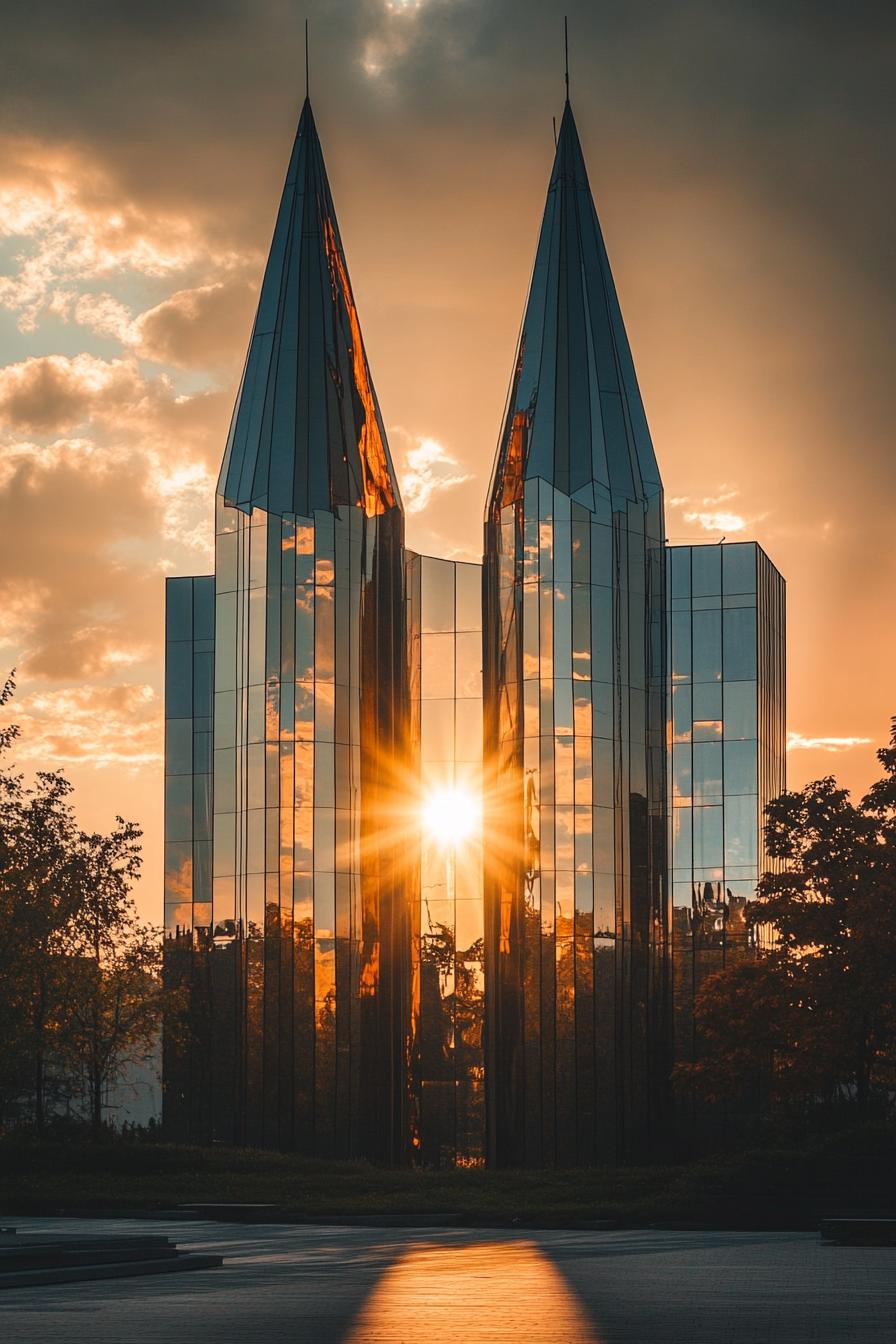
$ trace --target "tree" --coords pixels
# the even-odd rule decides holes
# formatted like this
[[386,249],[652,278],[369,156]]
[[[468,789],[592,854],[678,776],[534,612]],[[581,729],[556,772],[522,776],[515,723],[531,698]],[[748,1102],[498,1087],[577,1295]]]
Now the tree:
[[[51,1082],[49,1071],[55,1041],[63,1019],[59,1010],[64,994],[63,957],[68,929],[81,901],[76,854],[77,830],[70,802],[71,786],[59,772],[38,772],[33,786],[27,787],[22,776],[9,767],[0,768],[0,917],[4,932],[0,942],[0,1016],[4,1045],[0,1075],[6,1108],[25,1092],[32,1096],[34,1120],[38,1130],[44,1125]],[[0,731],[0,752],[9,750],[20,734],[14,724]],[[0,705],[6,705],[14,693],[13,677],[9,677],[0,696]]]
[[[12,766],[0,766],[0,978],[0,1103],[9,1118],[28,1107],[39,1131],[52,1110],[64,1102],[68,1110],[86,1111],[95,1130],[101,1128],[105,1093],[129,1063],[145,1057],[157,1036],[161,1015],[160,935],[139,920],[129,890],[140,868],[140,829],[119,817],[109,835],[79,830],[72,805],[72,786],[60,772],[38,772],[30,787]],[[9,751],[20,735],[15,724],[0,729],[0,754]],[[15,690],[11,676],[0,691],[0,707],[7,705]]]
[[743,1086],[743,1074],[768,1077],[774,1099],[809,1105],[845,1099],[865,1110],[873,1099],[888,1105],[896,1082],[896,718],[889,745],[877,753],[885,775],[857,805],[831,776],[776,798],[766,809],[765,838],[775,868],[761,876],[756,900],[748,908],[747,917],[766,949],[757,962],[732,966],[707,979],[694,1004],[704,1055],[696,1064],[679,1065],[675,1075],[709,1098],[734,1097]]
[[102,1128],[104,1100],[108,1091],[130,1064],[144,1063],[158,1038],[162,1007],[161,946],[158,931],[139,920],[129,891],[141,865],[139,827],[118,817],[111,833],[79,833],[76,857],[83,901],[69,928],[66,949],[72,987],[64,1049],[69,1077],[79,1081],[94,1133]]

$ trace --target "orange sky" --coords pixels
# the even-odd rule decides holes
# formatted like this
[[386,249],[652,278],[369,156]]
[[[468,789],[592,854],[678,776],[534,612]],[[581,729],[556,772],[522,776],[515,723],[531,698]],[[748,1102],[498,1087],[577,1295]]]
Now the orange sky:
[[[18,671],[23,766],[62,764],[75,781],[84,824],[108,826],[116,809],[144,824],[148,852],[141,908],[160,915],[162,621],[164,574],[209,572],[213,487],[302,93],[300,18],[276,0],[190,6],[95,3],[86,12],[53,0],[6,23],[10,76],[0,94],[0,494],[5,584],[0,657]],[[896,701],[893,683],[894,467],[892,439],[892,104],[886,72],[894,25],[886,7],[860,3],[840,19],[818,5],[765,3],[589,4],[570,4],[572,98],[667,492],[667,532],[672,540],[758,539],[788,580],[790,785],[830,772],[858,791],[870,783]],[[312,5],[312,96],[373,375],[407,507],[411,546],[478,559],[484,498],[552,159],[551,120],[562,104],[562,35],[552,6],[507,0],[333,1]]]

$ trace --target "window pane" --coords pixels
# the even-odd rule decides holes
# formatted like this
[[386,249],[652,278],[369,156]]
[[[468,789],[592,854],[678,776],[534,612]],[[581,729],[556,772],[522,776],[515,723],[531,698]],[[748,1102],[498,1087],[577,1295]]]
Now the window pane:
[[724,688],[724,735],[726,740],[748,738],[755,738],[757,734],[757,710],[756,705],[757,689],[755,681],[727,682]]
[[192,839],[192,813],[193,775],[182,774],[167,777],[165,784],[165,840],[170,841],[187,841]]
[[480,565],[460,562],[456,564],[456,629],[466,631],[475,631],[481,629],[482,595],[482,573]]
[[421,560],[421,628],[423,632],[432,631],[450,632],[455,629],[455,585],[454,564],[424,556]]
[[482,721],[482,700],[458,700],[455,705],[456,725],[456,762],[474,763],[480,762],[482,757],[483,728]]
[[714,868],[721,865],[723,849],[722,840],[723,814],[724,809],[720,806],[701,806],[693,808],[693,826],[694,864],[695,868]]
[[695,743],[693,749],[693,784],[695,801],[705,801],[722,797],[722,743]]
[[695,597],[721,594],[721,553],[723,548],[718,545],[695,547],[691,549],[692,563],[692,595]]
[[691,869],[693,860],[691,831],[692,821],[692,813],[690,808],[686,807],[672,809],[672,831],[673,869]]
[[688,598],[690,594],[690,582],[691,552],[689,547],[672,547],[669,552],[670,562],[670,597],[675,598]]
[[672,678],[674,682],[688,681],[691,676],[691,627],[690,614],[685,611],[671,613],[672,655]]
[[482,634],[478,631],[458,634],[456,640],[456,695],[461,698],[480,698],[482,694]]
[[672,768],[673,798],[690,798],[692,794],[691,773],[691,747],[689,743],[682,745],[674,745],[672,753]]
[[741,543],[739,544],[726,544],[722,546],[723,574],[723,585],[725,594],[741,594],[756,591],[756,546],[752,543]]
[[192,769],[192,720],[188,718],[173,719],[169,718],[166,723],[165,768],[167,774],[173,775],[190,773]]
[[455,645],[453,633],[430,633],[423,636],[421,642],[421,695],[426,699],[452,698],[455,693],[454,675]]
[[724,624],[724,673],[726,681],[744,680],[756,677],[756,611],[752,608],[726,609],[723,614]]
[[711,721],[722,718],[722,686],[720,682],[703,682],[694,686],[693,691],[693,714],[695,720]]
[[673,742],[681,743],[689,740],[692,728],[692,688],[688,685],[673,686],[672,695]]
[[201,576],[193,579],[193,641],[214,640],[215,581],[214,576]]
[[191,717],[193,712],[192,679],[192,644],[184,641],[168,642],[166,649],[165,692],[165,707],[166,715],[171,718],[184,718]]
[[451,761],[454,757],[454,699],[424,700],[421,706],[421,754],[424,759],[438,761]]
[[[721,680],[722,672],[721,625],[721,612],[717,610],[703,610],[693,612],[693,680],[696,682]],[[725,613],[728,615],[741,613]]]
[[167,579],[165,588],[166,600],[166,641],[192,640],[192,580],[188,578]]
[[758,819],[757,798],[754,794],[730,797],[726,802],[725,813],[725,866],[755,864],[757,860],[758,842]]
[[726,796],[753,793],[757,792],[757,745],[755,740],[734,740],[726,743],[724,753],[724,779]]

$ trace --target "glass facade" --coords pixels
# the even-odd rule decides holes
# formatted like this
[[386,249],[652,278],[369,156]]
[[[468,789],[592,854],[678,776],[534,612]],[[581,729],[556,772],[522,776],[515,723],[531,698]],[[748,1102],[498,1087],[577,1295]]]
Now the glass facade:
[[[395,1162],[408,1149],[411,966],[407,862],[394,833],[398,784],[407,768],[408,719],[402,510],[366,357],[316,130],[307,100],[293,149],[246,365],[219,480],[214,575],[214,671],[202,688],[214,696],[212,817],[210,910],[205,887],[204,946],[192,960],[207,962],[207,1038],[192,1030],[182,1050],[169,1052],[165,1121],[172,1132],[193,1137]],[[209,1101],[201,1118],[168,1105],[198,1054],[207,1058]],[[165,823],[172,873],[201,842],[176,839],[174,811]],[[168,678],[169,714],[179,709],[177,683]],[[180,665],[177,641],[170,656]]]
[[403,510],[366,357],[317,132],[306,100],[296,137],[217,488],[214,575],[168,580],[166,609],[165,978],[176,989],[164,1036],[164,1122],[169,1138],[295,1149],[308,1154],[433,1165],[568,1166],[653,1156],[668,1142],[671,1056],[693,1057],[693,996],[702,976],[747,946],[743,910],[763,862],[760,810],[784,785],[784,594],[782,578],[755,544],[665,548],[662,485],[570,106],[565,108],[487,507],[483,565],[437,559],[405,550]]
[[164,882],[165,974],[168,986],[179,986],[177,1022],[166,1022],[163,1065],[166,1119],[173,1133],[184,1136],[207,1131],[210,1075],[208,957],[212,918],[213,663],[214,659],[215,581],[213,576],[166,579]]
[[407,553],[408,628],[410,656],[411,730],[414,790],[420,800],[419,859],[413,905],[414,1022],[412,1066],[416,1104],[415,1148],[424,1164],[439,1166],[483,1164],[485,1155],[484,1056],[483,1052],[484,976],[483,878],[481,816],[482,782],[482,566]]
[[664,720],[664,540],[662,487],[571,110],[566,103],[486,517],[484,643],[487,862],[486,871],[488,1158],[497,1165],[575,1165],[646,1153],[662,1139],[668,1042],[666,811]]
[[762,823],[765,805],[785,789],[785,582],[758,544],[750,542],[668,548],[670,686],[668,721],[670,850],[673,898],[674,1042],[676,1059],[692,1060],[700,1045],[694,1038],[693,997],[706,976],[752,950],[745,918],[745,904],[755,893],[759,874],[772,865],[764,850]]

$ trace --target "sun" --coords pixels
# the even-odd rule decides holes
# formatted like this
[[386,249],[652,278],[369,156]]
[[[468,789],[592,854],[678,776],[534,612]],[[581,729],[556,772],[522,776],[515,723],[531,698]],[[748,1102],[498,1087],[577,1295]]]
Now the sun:
[[479,801],[472,791],[458,786],[437,788],[425,798],[421,811],[422,825],[427,836],[445,848],[456,848],[469,839],[478,831],[481,821],[481,809]]

